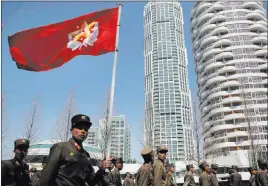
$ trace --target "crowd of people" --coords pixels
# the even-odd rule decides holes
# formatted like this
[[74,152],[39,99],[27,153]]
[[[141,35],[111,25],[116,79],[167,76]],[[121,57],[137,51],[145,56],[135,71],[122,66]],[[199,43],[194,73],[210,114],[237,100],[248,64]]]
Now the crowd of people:
[[[152,147],[145,147],[141,152],[144,162],[137,172],[134,176],[126,172],[123,184],[121,180],[120,172],[123,168],[124,162],[122,158],[108,157],[102,160],[97,171],[94,170],[91,159],[88,152],[83,149],[83,141],[87,138],[88,132],[92,124],[89,117],[85,115],[77,114],[71,120],[71,129],[72,137],[69,141],[57,143],[52,146],[48,157],[44,157],[42,164],[43,169],[38,171],[33,169],[30,171],[28,165],[23,162],[26,156],[30,143],[27,139],[17,139],[14,144],[14,149],[15,157],[10,160],[6,160],[2,161],[1,170],[2,173],[1,178],[2,186],[123,186],[171,186],[176,185],[173,179],[175,168],[174,164],[166,164],[165,162],[168,149],[164,146],[157,147],[157,159],[155,156]],[[216,176],[218,168],[218,164],[213,164],[209,167],[208,163],[205,161],[198,166],[202,171],[199,176],[199,186],[219,186],[218,180]],[[249,169],[251,176],[249,180],[250,186],[268,186],[267,161],[259,159],[258,164],[259,169],[254,166]],[[227,179],[230,186],[242,186],[242,180],[241,176],[237,171],[237,166],[232,166],[227,177],[223,177],[220,179]],[[194,166],[190,164],[186,166],[187,171],[184,178],[184,182],[183,186],[197,186],[193,175],[194,171]]]

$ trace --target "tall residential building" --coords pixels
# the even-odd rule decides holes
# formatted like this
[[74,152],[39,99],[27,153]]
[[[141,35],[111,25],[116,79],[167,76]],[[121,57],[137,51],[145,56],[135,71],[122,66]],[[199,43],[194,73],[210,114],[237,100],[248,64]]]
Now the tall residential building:
[[170,160],[181,161],[185,160],[193,151],[193,135],[191,126],[192,122],[191,99],[191,94],[189,89],[188,76],[188,63],[184,39],[183,18],[182,9],[179,2],[159,2],[149,2],[144,9],[144,50],[145,72],[145,120],[144,127],[146,144],[155,147],[161,145],[167,146],[169,150],[167,156]]
[[[110,150],[111,154],[112,155],[116,157],[122,157],[124,161],[129,161],[131,158],[131,132],[130,127],[128,124],[124,115],[120,115],[118,116],[114,116],[112,117],[111,130],[111,134],[110,138],[111,142],[111,146]],[[102,119],[99,121],[100,129],[103,128],[104,123],[106,123],[105,120],[106,119]]]
[[88,134],[87,141],[89,146],[95,147],[99,147],[99,136],[100,138],[99,133],[99,128],[97,127],[91,127],[88,132]]
[[191,23],[190,25],[195,66],[199,91],[200,106],[205,146],[204,148],[206,157],[211,158],[222,155],[227,156],[247,152],[252,159],[252,150],[260,156],[267,158],[267,55],[267,13],[263,7],[263,3],[259,1],[251,2],[207,1],[201,2],[195,4],[191,14]]

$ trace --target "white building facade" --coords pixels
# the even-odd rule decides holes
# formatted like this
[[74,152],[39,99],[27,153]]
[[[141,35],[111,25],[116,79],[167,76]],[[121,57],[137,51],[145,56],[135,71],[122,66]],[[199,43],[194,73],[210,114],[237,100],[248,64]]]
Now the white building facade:
[[89,146],[95,147],[99,147],[99,137],[100,139],[99,128],[97,127],[91,127],[88,132],[88,134],[87,141]]
[[168,147],[169,151],[167,155],[170,160],[177,161],[184,161],[193,151],[193,136],[191,124],[192,124],[191,97],[188,80],[188,64],[184,38],[184,33],[183,26],[184,26],[182,9],[179,2],[159,2],[149,2],[144,9],[144,50],[145,72],[145,121],[144,126],[146,144],[155,147],[160,145],[164,145]]
[[250,152],[254,151],[259,156],[267,159],[267,14],[261,1],[249,2],[238,1],[232,2],[225,1],[219,2],[205,1],[196,3],[191,13],[191,23],[190,25],[195,67],[199,92],[200,106],[205,146],[204,150],[206,158],[211,159],[222,156],[242,156],[246,154],[250,162],[253,156]]
[[[111,143],[110,151],[111,155],[115,156],[116,157],[122,157],[124,161],[129,161],[131,158],[131,132],[130,127],[127,122],[126,118],[124,115],[121,115],[117,116],[113,116],[112,118],[111,129],[111,133],[110,137]],[[99,122],[100,128],[104,129],[105,131],[105,119],[101,119]]]

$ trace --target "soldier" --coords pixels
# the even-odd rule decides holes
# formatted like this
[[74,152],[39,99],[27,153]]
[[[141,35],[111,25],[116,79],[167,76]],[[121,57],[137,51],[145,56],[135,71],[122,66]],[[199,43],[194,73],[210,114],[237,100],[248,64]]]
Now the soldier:
[[14,186],[12,185],[21,186],[31,186],[30,174],[29,170],[29,166],[23,162],[27,154],[29,146],[29,141],[26,139],[17,139],[14,143],[14,150],[15,156],[14,158],[10,160],[6,160],[2,161],[1,168],[1,180],[2,186]]
[[113,177],[115,185],[118,186],[122,186],[121,178],[120,175],[119,170],[120,172],[123,168],[123,164],[124,162],[122,158],[117,158],[113,169],[112,172]]
[[256,179],[257,167],[255,166],[253,166],[249,168],[248,171],[249,171],[251,175],[249,181],[249,186],[256,186]]
[[195,182],[193,175],[194,168],[192,164],[190,164],[186,166],[186,169],[187,171],[184,177],[184,182],[183,186],[194,186],[196,185]]
[[241,186],[242,184],[242,178],[240,174],[239,174],[237,169],[238,169],[236,165],[232,165],[232,168],[233,172],[230,176],[232,186]]
[[99,169],[95,174],[94,169],[88,152],[83,149],[82,142],[87,139],[88,131],[92,124],[89,117],[85,115],[79,114],[74,116],[71,120],[71,129],[72,137],[69,141],[65,142],[56,143],[51,147],[48,159],[47,164],[43,170],[42,175],[40,179],[40,186],[85,186],[86,182],[89,185],[96,185],[101,179],[105,172],[105,168],[109,168],[109,163],[107,160],[104,166]]
[[209,164],[205,161],[203,162],[199,165],[199,167],[202,171],[201,175],[200,173],[199,181],[199,185],[202,186],[210,186],[209,178],[208,177],[208,173],[210,169],[209,168]]
[[[108,159],[108,162],[112,162],[108,165],[110,166],[106,169],[104,174],[98,185],[99,186],[115,186],[113,176],[112,177],[112,173],[111,171],[114,166],[112,163],[114,161],[114,157],[112,157]],[[99,167],[103,167],[106,161],[106,157],[105,159],[101,161],[101,166]]]
[[233,173],[234,175],[235,171],[233,169],[229,169],[228,173],[229,175],[230,176],[219,177],[220,179],[225,180],[227,179],[228,186],[232,186],[233,185],[233,181],[231,179]]
[[145,147],[141,152],[141,154],[144,160],[144,164],[140,167],[136,175],[136,185],[139,186],[149,186],[153,184],[153,177],[152,172],[154,160],[154,156],[153,149],[150,147]]
[[164,162],[166,158],[166,154],[168,151],[168,149],[167,148],[163,146],[162,146],[157,147],[158,160],[157,158],[154,162],[153,169],[154,184],[152,185],[157,186],[162,186],[166,185],[167,174],[167,170],[165,166]]
[[211,164],[211,170],[210,168],[211,172],[209,175],[209,178],[211,186],[219,186],[218,180],[216,176],[218,168],[218,164]]
[[133,186],[134,184],[134,180],[132,180],[132,178],[129,172],[128,171],[125,175],[124,183],[123,186]]
[[168,173],[167,182],[167,186],[175,186],[173,178],[173,174],[175,170],[175,168],[174,164],[170,164],[168,167]]
[[[31,178],[32,184],[32,186],[39,186],[40,179],[42,172],[42,170],[39,170],[37,171],[36,172]],[[45,165],[46,167],[47,160],[47,156],[44,156],[42,162],[42,167],[44,170]]]
[[258,165],[260,169],[257,171],[256,176],[256,186],[268,186],[268,184],[267,175],[265,171],[266,161],[262,159],[258,159]]
[[37,169],[36,168],[31,168],[30,171],[30,180],[35,173],[36,175]]

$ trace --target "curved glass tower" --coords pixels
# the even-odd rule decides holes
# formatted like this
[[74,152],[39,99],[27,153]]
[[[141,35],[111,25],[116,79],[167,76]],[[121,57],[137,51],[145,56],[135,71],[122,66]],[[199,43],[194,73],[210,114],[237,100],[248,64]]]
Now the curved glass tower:
[[149,2],[144,9],[144,49],[145,71],[145,125],[145,137],[148,145],[156,146],[161,145],[166,145],[169,150],[168,157],[170,160],[181,161],[185,160],[193,151],[193,141],[191,123],[192,125],[191,96],[188,80],[188,64],[185,45],[184,41],[183,20],[182,8],[178,2]]

